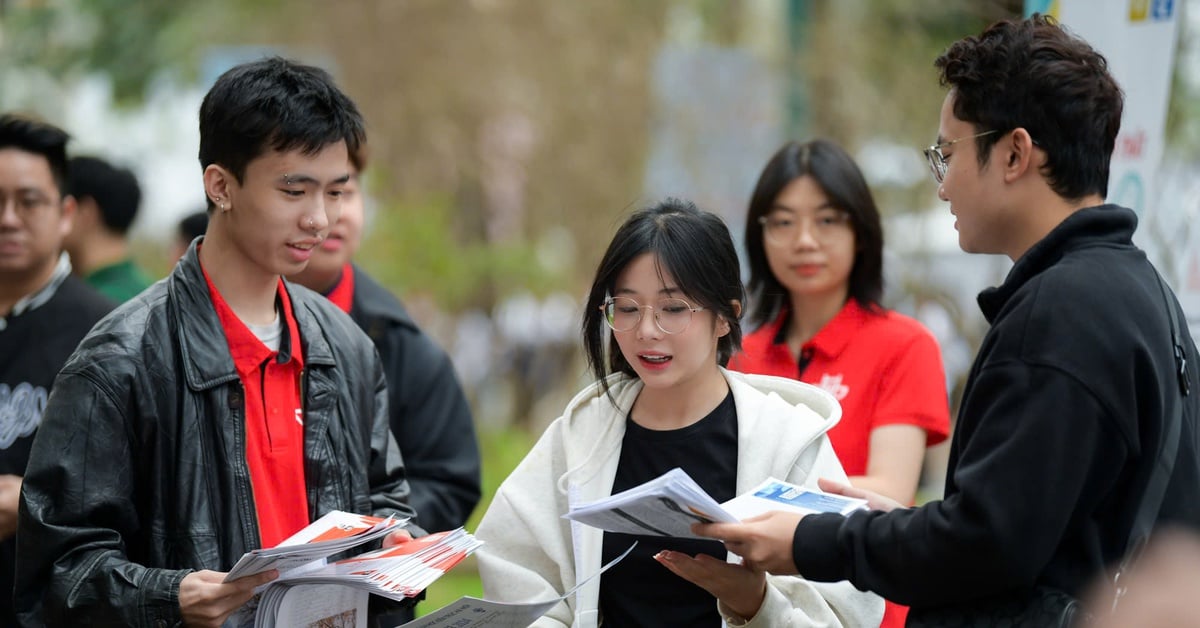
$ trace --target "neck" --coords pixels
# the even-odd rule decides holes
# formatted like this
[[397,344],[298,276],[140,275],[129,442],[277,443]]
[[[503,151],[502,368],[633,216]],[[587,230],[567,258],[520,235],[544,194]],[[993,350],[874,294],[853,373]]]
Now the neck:
[[59,257],[55,255],[35,270],[20,274],[0,273],[0,314],[7,315],[18,301],[27,296],[36,292],[47,284],[54,273]]
[[634,403],[631,414],[634,421],[645,428],[656,430],[666,430],[681,429],[697,422],[713,411],[725,398],[729,389],[727,382],[714,362],[712,370],[668,388],[643,387]]
[[843,286],[829,294],[815,295],[808,294],[802,295],[792,293],[790,297],[791,313],[787,334],[787,343],[793,354],[798,354],[801,346],[812,338],[842,310],[848,297],[848,286]]
[[70,251],[70,255],[74,274],[81,276],[86,276],[101,268],[115,264],[128,259],[129,255],[129,248],[123,237],[112,235],[105,232],[93,235],[87,244]]
[[1104,198],[1097,194],[1089,195],[1076,200],[1066,199],[1058,195],[1047,187],[1041,194],[1036,195],[1028,202],[1022,203],[1022,208],[1028,212],[1028,227],[1005,253],[1014,262],[1021,258],[1030,248],[1045,237],[1067,218],[1078,210],[1104,204]]
[[242,261],[244,257],[222,238],[210,234],[204,241],[199,253],[199,260],[212,283],[239,319],[248,324],[266,325],[274,322],[276,317],[275,300],[280,276],[255,271]]

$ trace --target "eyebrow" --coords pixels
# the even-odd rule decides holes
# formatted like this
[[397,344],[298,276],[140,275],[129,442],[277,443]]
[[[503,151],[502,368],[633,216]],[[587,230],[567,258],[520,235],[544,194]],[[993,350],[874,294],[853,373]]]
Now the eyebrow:
[[[681,291],[676,287],[666,287],[659,290],[659,294],[670,296]],[[636,294],[636,291],[627,288],[625,289],[620,289],[616,291],[616,296],[631,294]]]
[[[780,204],[776,203],[771,205],[770,210],[766,213],[769,213],[780,210],[795,214],[796,213],[800,213],[796,209]],[[813,211],[820,211],[824,209],[839,209],[836,204],[829,200],[813,208]]]
[[[320,181],[311,175],[303,174],[294,174],[288,173],[279,177],[278,181],[284,185],[294,185],[299,184],[303,185],[310,184],[320,184]],[[329,182],[335,184],[343,184],[348,182],[351,177],[349,172]]]

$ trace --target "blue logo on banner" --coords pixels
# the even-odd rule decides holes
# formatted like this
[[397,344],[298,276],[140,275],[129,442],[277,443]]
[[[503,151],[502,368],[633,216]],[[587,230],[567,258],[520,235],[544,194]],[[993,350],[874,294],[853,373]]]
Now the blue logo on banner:
[[1172,19],[1174,7],[1174,0],[1152,0],[1150,12],[1151,19],[1159,21],[1164,21]]

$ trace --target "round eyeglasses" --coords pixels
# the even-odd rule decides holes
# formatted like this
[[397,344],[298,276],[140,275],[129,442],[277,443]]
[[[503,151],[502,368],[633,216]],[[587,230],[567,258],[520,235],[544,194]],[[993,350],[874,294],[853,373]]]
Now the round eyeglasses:
[[691,321],[693,312],[702,311],[706,308],[693,306],[686,301],[676,298],[663,299],[652,305],[642,305],[632,298],[624,297],[611,297],[599,308],[604,312],[606,322],[615,332],[627,332],[636,328],[641,321],[644,308],[653,311],[655,323],[660,330],[668,334],[677,334],[686,330]]
[[923,151],[936,182],[940,185],[943,181],[948,169],[948,161],[942,150],[964,140],[974,139],[999,132],[998,130],[989,130],[977,134],[942,142],[929,147]]
[[771,244],[778,246],[789,246],[795,242],[800,233],[804,222],[810,222],[809,232],[814,239],[821,241],[829,240],[850,232],[851,217],[849,213],[835,208],[824,208],[811,217],[799,215],[789,211],[778,211],[759,217],[758,221],[762,226],[765,239]]

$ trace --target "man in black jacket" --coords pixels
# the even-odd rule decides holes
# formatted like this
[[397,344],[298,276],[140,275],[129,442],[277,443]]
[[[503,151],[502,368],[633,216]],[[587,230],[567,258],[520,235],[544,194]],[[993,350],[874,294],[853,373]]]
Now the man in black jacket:
[[326,296],[350,316],[371,338],[379,351],[388,383],[390,423],[402,453],[411,490],[410,501],[423,528],[433,531],[449,530],[464,525],[480,498],[480,456],[470,409],[449,356],[413,320],[399,300],[351,261],[361,242],[365,215],[359,176],[365,166],[364,150],[350,156],[354,167],[344,193],[342,213],[303,271],[289,278]]
[[1160,436],[1182,406],[1182,422],[1173,469],[1155,523],[1200,525],[1200,458],[1197,445],[1200,392],[1197,350],[1184,324],[1180,339],[1187,367],[1183,377],[1173,351],[1169,307],[1186,320],[1173,294],[1161,288],[1157,272],[1131,240],[1137,222],[1133,211],[1103,202],[1124,100],[1101,55],[1046,17],[1001,23],[952,45],[935,63],[949,91],[942,106],[937,144],[926,151],[943,199],[949,202],[964,251],[1008,255],[1015,263],[1003,285],[983,291],[977,300],[991,326],[969,376],[952,445],[945,499],[909,509],[861,490],[827,485],[830,489],[869,498],[875,510],[845,516],[771,514],[743,524],[697,526],[698,532],[720,538],[752,568],[828,582],[843,579],[911,607],[908,625],[972,625],[1046,601],[1060,601],[1049,590],[1078,597],[1093,579],[1122,560],[1160,453]]
[[[341,215],[304,270],[289,279],[319,292],[352,317],[378,348],[388,385],[388,402],[391,429],[401,450],[411,491],[409,501],[418,514],[418,524],[430,531],[451,530],[465,524],[481,495],[480,456],[470,409],[448,354],[417,326],[399,300],[351,261],[361,241],[365,214],[359,176],[365,166],[365,149],[351,154],[352,172],[344,191]],[[415,611],[412,606],[380,619],[396,626],[412,619]]]
[[37,120],[11,114],[0,115],[0,626],[12,626],[16,621],[12,600],[19,495],[32,444],[55,376],[93,325],[113,308],[114,304],[71,274],[71,263],[62,251],[64,236],[70,229],[76,207],[74,199],[64,192],[68,165],[66,154],[67,134],[56,127]]
[[[372,344],[350,319],[322,297],[281,279],[302,269],[339,215],[341,195],[350,175],[349,154],[363,141],[363,122],[355,106],[322,70],[275,58],[237,66],[218,78],[200,108],[200,159],[212,216],[204,239],[196,241],[170,275],[118,309],[86,337],[59,376],[33,448],[22,495],[18,539],[16,606],[23,625],[219,626],[276,573],[268,572],[224,583],[225,574],[245,551],[274,545],[333,509],[367,514],[412,516],[399,450],[388,428],[384,374]],[[385,546],[408,539],[408,531],[390,535]]]

